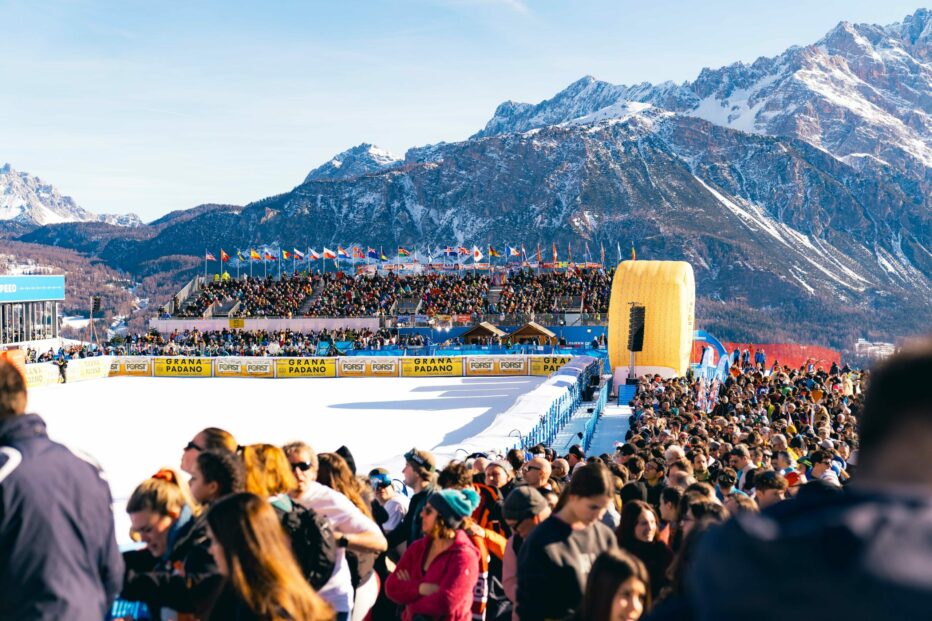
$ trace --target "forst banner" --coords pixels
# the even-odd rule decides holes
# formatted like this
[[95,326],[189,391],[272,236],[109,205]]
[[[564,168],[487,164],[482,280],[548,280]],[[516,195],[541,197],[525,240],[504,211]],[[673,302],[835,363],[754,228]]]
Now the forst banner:
[[451,377],[463,375],[463,371],[464,357],[405,357],[401,359],[402,363],[402,377]]
[[465,375],[470,376],[523,376],[528,375],[528,359],[524,356],[470,356],[466,358]]
[[313,357],[315,358],[295,358],[275,359],[276,376],[281,378],[332,377],[336,377],[336,358]]
[[356,357],[347,357],[345,358],[339,358],[338,368],[340,377],[398,377],[400,365],[397,358],[383,357],[370,358]]

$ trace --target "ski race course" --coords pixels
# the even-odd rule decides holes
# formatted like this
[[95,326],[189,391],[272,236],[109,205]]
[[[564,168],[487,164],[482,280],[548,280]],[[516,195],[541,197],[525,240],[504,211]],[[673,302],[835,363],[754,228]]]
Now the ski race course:
[[[232,432],[240,444],[261,443],[283,444],[292,440],[306,440],[317,452],[328,452],[346,444],[354,454],[359,472],[383,465],[400,479],[404,452],[413,447],[435,449],[440,463],[446,463],[461,446],[476,450],[502,450],[512,426],[506,413],[519,398],[546,383],[547,377],[522,376],[511,377],[389,378],[320,378],[273,380],[242,378],[155,378],[121,377],[33,388],[29,394],[29,410],[45,418],[51,438],[93,456],[105,470],[114,497],[118,541],[127,544],[129,523],[121,507],[136,485],[163,466],[178,467],[184,445],[201,429],[216,425]],[[504,429],[491,444],[479,446],[470,441],[477,437],[488,438],[489,429]]]

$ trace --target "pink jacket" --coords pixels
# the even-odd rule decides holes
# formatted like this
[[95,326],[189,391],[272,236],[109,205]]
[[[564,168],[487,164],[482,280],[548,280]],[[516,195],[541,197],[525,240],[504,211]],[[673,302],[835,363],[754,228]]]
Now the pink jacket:
[[[453,545],[436,557],[425,573],[423,568],[430,542],[429,537],[423,537],[410,545],[400,559],[395,572],[388,577],[385,587],[387,596],[393,601],[404,606],[403,621],[410,621],[417,615],[424,615],[432,619],[448,621],[470,621],[473,601],[473,591],[479,575],[479,552],[464,531],[458,530]],[[420,595],[418,586],[422,583],[430,583],[439,585],[439,591],[429,596]],[[410,580],[397,579],[397,570],[406,570],[410,576]]]

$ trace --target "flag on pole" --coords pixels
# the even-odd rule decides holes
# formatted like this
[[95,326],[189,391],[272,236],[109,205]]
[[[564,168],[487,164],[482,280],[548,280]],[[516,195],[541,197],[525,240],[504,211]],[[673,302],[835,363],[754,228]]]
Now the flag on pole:
[[349,254],[345,249],[338,245],[337,254],[340,258],[350,258]]
[[556,243],[554,242],[552,245],[552,247],[553,263],[556,264],[558,260],[558,255]]
[[323,249],[323,258],[326,259],[335,259],[337,258],[337,254],[333,251],[325,247]]
[[354,247],[353,250],[353,258],[364,259],[366,258],[366,255],[363,250],[359,247]]
[[403,257],[410,256],[410,251],[403,247],[399,246],[397,252],[398,255]]
[[267,260],[276,260],[276,257],[269,250],[265,250],[264,253],[264,259]]
[[236,254],[239,261],[243,262],[246,260],[241,251],[239,250],[237,250]]
[[452,257],[457,256],[458,253],[457,250],[449,246],[447,246],[445,250],[445,255],[449,257]]
[[382,252],[382,248],[380,247],[379,255],[379,259],[382,261],[387,261],[390,259]]
[[474,262],[479,262],[484,256],[480,249],[479,250],[478,246],[474,246],[472,251]]
[[216,257],[211,253],[208,251],[206,251],[205,258],[206,261],[216,261]]
[[370,258],[375,259],[379,259],[379,254],[374,248],[368,247],[367,250],[367,257]]
[[634,245],[632,243],[631,253],[632,261],[636,260],[636,254]]
[[308,251],[308,256],[310,260],[315,260],[315,261],[321,258],[321,255],[314,250],[309,248]]
[[494,249],[491,245],[488,245],[488,250],[490,258],[495,257],[499,257],[501,256],[499,252]]
[[520,251],[516,248],[514,247],[506,246],[506,254],[510,257],[520,257],[521,255]]
[[305,259],[306,254],[296,249],[293,249],[293,255],[296,260],[301,260]]
[[286,250],[282,249],[281,252],[281,256],[282,260],[287,260],[291,258],[291,254]]
[[541,255],[540,244],[538,244],[537,247],[537,259],[538,267],[541,263]]
[[221,262],[228,262],[230,258],[230,257],[222,248],[220,251],[220,258]]
[[604,245],[600,240],[601,261],[601,264],[604,268],[605,262],[605,252]]
[[591,262],[591,253],[588,247],[588,243],[586,240],[585,245],[585,254],[587,262]]
[[260,254],[255,250],[254,249],[250,249],[250,259],[254,261],[260,260],[261,258]]
[[458,247],[457,251],[459,255],[467,256],[471,254],[471,252],[465,247]]

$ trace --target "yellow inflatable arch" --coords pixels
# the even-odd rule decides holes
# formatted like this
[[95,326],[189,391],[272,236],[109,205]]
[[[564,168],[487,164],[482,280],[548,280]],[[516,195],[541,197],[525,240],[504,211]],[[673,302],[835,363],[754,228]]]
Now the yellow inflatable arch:
[[612,368],[630,366],[630,353],[628,349],[630,307],[634,304],[645,307],[645,325],[643,350],[635,354],[635,366],[638,374],[657,373],[665,377],[685,375],[689,365],[694,330],[695,284],[692,266],[687,262],[633,260],[620,263],[615,272],[609,305],[608,348]]

